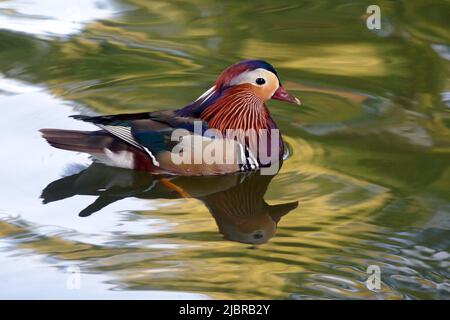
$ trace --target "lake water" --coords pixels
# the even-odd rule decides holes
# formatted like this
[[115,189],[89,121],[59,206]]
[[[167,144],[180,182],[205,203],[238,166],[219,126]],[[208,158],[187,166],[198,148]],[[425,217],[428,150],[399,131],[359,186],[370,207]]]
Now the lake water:
[[[369,30],[365,25],[367,1],[257,1],[194,1],[18,0],[0,2],[0,125],[2,129],[0,179],[0,298],[244,299],[450,299],[450,5],[444,1],[376,1],[382,10],[382,30]],[[269,107],[289,146],[290,154],[277,176],[235,175],[225,177],[161,179],[124,170],[92,165],[87,155],[53,149],[40,137],[39,128],[95,128],[67,117],[72,114],[135,112],[175,108],[186,105],[211,86],[219,72],[232,63],[247,58],[267,60],[277,68],[285,87],[303,101],[302,107],[271,101]],[[366,287],[369,265],[380,267],[381,287],[373,292]]]

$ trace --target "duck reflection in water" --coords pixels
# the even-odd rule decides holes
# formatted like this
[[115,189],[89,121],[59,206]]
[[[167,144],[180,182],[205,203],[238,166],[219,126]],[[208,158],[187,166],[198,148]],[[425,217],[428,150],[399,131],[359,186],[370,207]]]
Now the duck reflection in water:
[[143,199],[161,199],[194,198],[203,202],[217,223],[219,231],[226,239],[243,243],[258,244],[264,243],[274,236],[279,222],[282,217],[298,206],[298,201],[274,205],[268,205],[263,197],[274,175],[262,175],[258,172],[236,174],[220,176],[197,176],[193,177],[179,176],[156,176],[143,172],[109,167],[98,163],[94,163],[87,168],[75,174],[67,176],[52,182],[44,189],[41,196],[44,204],[65,199],[77,195],[89,195],[98,196],[94,202],[79,213],[79,217],[87,217],[100,210],[112,203],[128,197],[133,197]]

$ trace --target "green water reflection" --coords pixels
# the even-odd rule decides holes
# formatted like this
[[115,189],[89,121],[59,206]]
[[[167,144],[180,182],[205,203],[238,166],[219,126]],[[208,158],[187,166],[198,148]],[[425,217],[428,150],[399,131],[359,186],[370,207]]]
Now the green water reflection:
[[[54,95],[80,108],[76,112],[94,111],[100,113],[131,112],[172,108],[186,105],[209,87],[223,68],[239,60],[249,58],[265,59],[277,67],[286,88],[302,100],[302,108],[270,101],[270,109],[293,152],[277,176],[272,179],[264,198],[270,204],[299,202],[299,206],[280,220],[276,235],[263,245],[253,246],[224,240],[209,212],[200,199],[192,198],[172,200],[162,197],[158,208],[130,212],[129,219],[160,219],[171,228],[152,233],[110,235],[115,245],[93,245],[52,235],[18,243],[17,247],[65,261],[81,261],[85,273],[107,273],[119,289],[179,291],[201,293],[216,298],[450,298],[449,268],[450,264],[450,114],[449,110],[450,6],[447,1],[205,1],[158,1],[131,0],[123,2],[124,10],[117,17],[89,23],[81,33],[64,38],[42,37],[0,30],[0,73],[6,77],[44,86]],[[33,234],[33,225],[0,220],[0,238],[13,240],[16,234]],[[383,273],[382,288],[377,294],[365,287],[366,269],[369,264],[380,265]],[[382,31],[367,30],[364,15],[368,4],[378,4],[382,11]],[[79,211],[67,209],[67,214],[77,215]]]

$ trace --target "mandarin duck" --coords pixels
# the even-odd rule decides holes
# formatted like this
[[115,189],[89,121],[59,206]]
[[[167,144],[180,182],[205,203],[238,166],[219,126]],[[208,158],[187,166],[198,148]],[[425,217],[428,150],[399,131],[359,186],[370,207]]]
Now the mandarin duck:
[[[300,105],[300,101],[285,90],[274,67],[265,61],[257,60],[245,60],[230,66],[221,73],[212,87],[190,104],[177,110],[96,116],[74,115],[73,118],[97,125],[102,130],[92,131],[84,131],[53,129],[41,129],[44,138],[54,147],[66,150],[89,153],[97,162],[112,166],[149,172],[156,174],[192,175],[214,175],[256,170],[282,161],[284,150],[284,144],[275,122],[271,116],[266,104],[268,100],[275,99]],[[208,153],[214,159],[206,161],[201,155]]]
[[78,195],[87,195],[96,197],[95,201],[81,211],[78,216],[87,217],[113,203],[129,197],[141,199],[166,199],[191,198],[198,199],[204,204],[215,221],[219,231],[225,239],[245,243],[258,244],[266,242],[275,235],[278,224],[281,218],[298,206],[298,201],[289,202],[273,205],[267,203],[263,198],[274,175],[262,175],[251,172],[225,175],[205,176],[171,176],[167,178],[159,175],[150,175],[144,172],[110,167],[98,163],[94,163],[80,171],[75,172],[52,182],[42,191],[41,197],[45,204],[58,201]]

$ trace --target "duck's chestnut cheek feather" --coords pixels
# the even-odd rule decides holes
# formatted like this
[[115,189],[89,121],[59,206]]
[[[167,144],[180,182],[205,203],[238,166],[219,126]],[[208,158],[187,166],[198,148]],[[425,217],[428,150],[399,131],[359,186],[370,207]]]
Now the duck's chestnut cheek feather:
[[277,88],[277,85],[274,85],[270,82],[269,82],[262,86],[258,86],[252,85],[248,88],[251,90],[255,93],[255,95],[265,102],[266,101],[271,99],[273,95]]
[[280,84],[280,85],[273,95],[272,94],[272,99],[278,100],[282,101],[299,105],[301,105],[301,101],[299,99],[292,95],[288,93],[284,87]]

